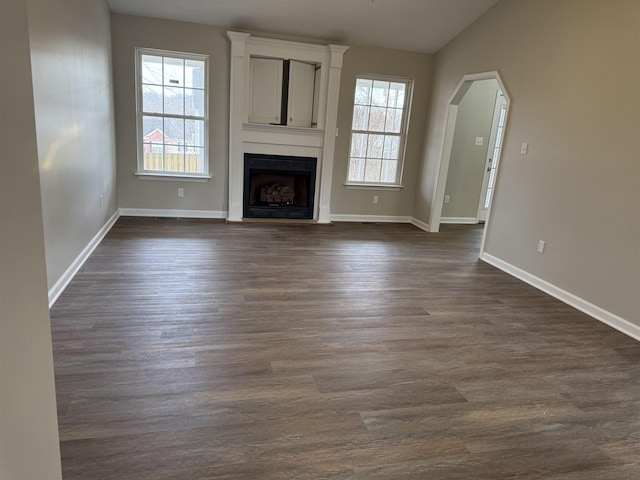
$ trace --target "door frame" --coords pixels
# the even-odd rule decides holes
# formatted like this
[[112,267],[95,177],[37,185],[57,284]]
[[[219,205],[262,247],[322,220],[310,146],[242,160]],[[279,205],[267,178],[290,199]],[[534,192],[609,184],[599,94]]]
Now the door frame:
[[[496,97],[495,101],[488,147],[484,169],[481,192],[478,204],[476,219],[478,223],[482,222],[486,222],[487,218],[482,218],[484,213],[488,214],[488,207],[486,210],[484,207],[486,200],[491,168],[497,170],[502,149],[503,139],[502,135],[500,139],[500,145],[498,145],[498,137],[499,123],[503,106],[506,108],[506,100],[504,100],[504,95],[500,92],[496,92]],[[494,158],[495,147],[498,147],[498,155]],[[504,131],[504,123],[502,127]],[[494,179],[494,187],[495,185],[495,177]]]
[[[503,145],[506,136],[511,99],[498,71],[484,72],[464,75],[449,99],[445,124],[445,132],[441,158],[435,191],[433,198],[429,224],[431,232],[438,232],[440,228],[442,211],[447,178],[451,157],[455,126],[457,118],[458,108],[462,99],[475,81],[492,79],[496,80],[506,100],[505,123],[503,134]],[[487,228],[491,219],[491,213],[493,202],[491,202],[485,224],[480,251],[480,256],[484,251]],[[494,196],[499,179],[499,168],[500,162],[497,164],[495,185],[491,196]]]

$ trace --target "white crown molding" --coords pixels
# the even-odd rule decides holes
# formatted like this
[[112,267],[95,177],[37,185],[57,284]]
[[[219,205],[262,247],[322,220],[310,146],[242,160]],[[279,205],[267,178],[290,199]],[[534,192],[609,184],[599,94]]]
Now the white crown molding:
[[640,326],[614,314],[540,278],[485,252],[481,254],[480,259],[493,266],[517,278],[551,296],[609,326],[623,333],[636,340],[640,341]]
[[241,32],[227,31],[227,35],[231,42],[231,57],[240,57],[244,56],[245,45],[247,40],[251,35],[246,33]]
[[87,245],[50,289],[48,293],[49,303],[49,309],[53,306],[57,300],[83,265],[113,226],[120,216],[120,212],[116,211],[100,229]]
[[[252,36],[247,40],[250,45],[260,45],[272,47],[279,49],[286,47],[294,49],[298,48],[305,51],[315,51],[319,53],[324,53],[326,47],[325,44],[309,44],[311,43],[293,41],[264,37]],[[226,33],[229,35],[230,32]]]

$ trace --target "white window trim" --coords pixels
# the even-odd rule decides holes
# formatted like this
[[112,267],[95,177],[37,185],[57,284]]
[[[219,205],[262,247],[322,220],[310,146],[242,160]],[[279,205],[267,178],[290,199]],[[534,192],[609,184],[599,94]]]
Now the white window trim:
[[[406,83],[405,105],[403,111],[402,125],[400,135],[400,149],[398,157],[398,169],[395,183],[371,182],[366,181],[360,182],[349,180],[349,170],[351,159],[351,151],[352,137],[354,132],[352,123],[351,122],[348,149],[349,148],[347,163],[346,180],[344,184],[347,188],[378,189],[396,189],[403,188],[403,179],[405,155],[413,96],[414,80],[409,78],[375,74],[358,73],[355,78],[356,86],[359,79],[388,81],[389,82]],[[355,106],[355,85],[353,89],[354,95],[352,100],[351,120],[353,123],[353,113]],[[375,134],[380,132],[357,130],[356,133],[362,133]]]
[[[135,174],[139,179],[148,179],[194,181],[207,181],[212,178],[210,174],[209,149],[209,59],[208,55],[158,49],[135,47],[136,119],[137,161],[137,170]],[[204,92],[204,142],[203,156],[204,172],[198,173],[151,171],[144,169],[143,135],[143,128],[141,65],[142,55],[150,55],[179,58],[190,60],[204,61],[205,65]],[[186,115],[163,114],[158,116],[191,119],[200,119],[200,117],[193,117]]]

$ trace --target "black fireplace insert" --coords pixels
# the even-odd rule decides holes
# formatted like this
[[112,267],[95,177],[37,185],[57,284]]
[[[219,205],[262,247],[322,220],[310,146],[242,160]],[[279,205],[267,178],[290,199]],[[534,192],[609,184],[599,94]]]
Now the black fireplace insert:
[[258,154],[246,153],[244,157],[244,195],[243,218],[252,218],[309,219],[313,218],[315,192],[317,158]]

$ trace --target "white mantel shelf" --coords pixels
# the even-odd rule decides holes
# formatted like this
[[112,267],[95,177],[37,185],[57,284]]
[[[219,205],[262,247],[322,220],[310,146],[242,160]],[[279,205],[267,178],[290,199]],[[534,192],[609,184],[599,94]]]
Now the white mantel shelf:
[[[250,124],[244,124],[242,138],[243,143],[253,143],[274,145],[293,146],[322,148],[324,141],[324,131],[314,128],[293,127],[272,125]],[[251,152],[255,154],[260,152]]]
[[[319,45],[256,37],[245,33],[229,31],[227,34],[231,42],[230,99],[229,168],[229,196],[228,221],[239,222],[243,220],[244,153],[260,153],[272,155],[291,155],[317,158],[316,193],[313,223],[330,223],[330,207],[339,89],[343,56],[349,47],[338,45]],[[248,123],[249,78],[250,60],[251,55],[305,61],[320,65],[320,84],[317,128],[292,127],[284,125],[269,125]]]
[[270,125],[251,123],[243,124],[243,130],[257,131],[272,132],[286,132],[296,134],[315,135],[320,136],[324,136],[324,130],[316,128],[297,127],[293,127],[285,125]]

